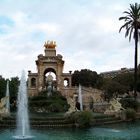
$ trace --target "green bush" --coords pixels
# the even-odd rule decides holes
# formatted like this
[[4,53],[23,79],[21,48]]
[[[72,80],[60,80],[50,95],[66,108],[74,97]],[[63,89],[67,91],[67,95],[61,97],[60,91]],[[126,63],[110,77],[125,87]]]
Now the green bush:
[[53,92],[51,96],[48,97],[46,91],[42,91],[44,92],[39,93],[39,96],[36,96],[29,99],[29,110],[33,112],[37,112],[36,111],[41,109],[42,110],[46,112],[64,112],[68,110],[69,106],[67,103],[67,102],[66,98],[62,96],[60,92]]
[[51,112],[63,112],[63,108],[62,104],[58,103],[53,103],[48,106],[48,110]]
[[127,108],[125,112],[126,114],[126,119],[135,120],[136,118],[136,111],[135,110],[131,108]]
[[80,112],[75,112],[69,115],[71,116],[68,117],[69,121],[73,121],[75,123],[76,127],[85,127],[90,126],[93,119],[92,112],[88,111],[78,111]]
[[122,98],[120,101],[123,107],[123,108],[127,109],[128,108],[132,108],[136,110],[137,110],[137,109],[139,105],[138,101],[131,97],[124,97],[126,98]]

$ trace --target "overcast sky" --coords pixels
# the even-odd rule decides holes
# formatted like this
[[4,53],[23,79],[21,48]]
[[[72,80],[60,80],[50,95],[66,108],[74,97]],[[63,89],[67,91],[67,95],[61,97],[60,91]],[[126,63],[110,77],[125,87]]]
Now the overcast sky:
[[64,72],[69,72],[69,70],[73,70],[89,69],[99,72],[97,73],[113,70],[117,70],[123,67],[132,68],[134,65],[134,41],[129,42],[128,38],[124,38],[124,32],[120,33],[118,32],[123,22],[119,21],[118,18],[123,15],[123,11],[127,10],[129,8],[129,4],[132,3],[139,2],[139,0],[70,0],[0,0],[0,73],[3,77],[8,78],[16,76],[20,76],[21,72],[23,69],[27,72],[29,70],[36,73],[36,66],[35,61],[39,54],[44,54],[44,50],[43,46],[45,41],[50,40],[55,40],[57,44],[57,54],[63,55],[65,62]]

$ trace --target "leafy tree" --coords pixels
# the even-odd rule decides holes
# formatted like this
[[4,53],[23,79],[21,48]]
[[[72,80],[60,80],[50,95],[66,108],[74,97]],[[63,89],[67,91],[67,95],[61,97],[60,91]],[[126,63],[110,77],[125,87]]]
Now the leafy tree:
[[0,98],[4,97],[6,94],[6,79],[1,77],[0,80]]
[[98,84],[98,87],[100,83],[100,79],[98,82],[98,77],[99,77],[97,73],[94,71],[92,71],[87,69],[83,69],[80,71],[77,70],[73,73],[72,78],[72,85],[74,86],[78,86],[80,84],[86,87],[96,87]]
[[9,87],[10,95],[11,98],[16,98],[18,91],[19,82],[19,78],[17,77],[12,77],[9,83]]
[[77,70],[73,72],[75,73],[72,74],[72,85],[74,86],[78,86],[79,85],[80,77],[80,72]]
[[130,9],[129,7],[128,11],[124,11],[124,14],[126,14],[126,16],[120,17],[119,20],[123,20],[124,22],[124,23],[121,27],[119,31],[120,33],[122,29],[125,28],[126,30],[125,37],[129,36],[129,42],[131,39],[132,33],[135,41],[135,57],[134,62],[135,60],[134,65],[135,70],[134,75],[134,95],[136,99],[137,94],[136,96],[136,91],[137,75],[137,64],[138,48],[138,42],[140,35],[140,30],[139,32],[140,26],[140,4],[136,3],[134,4],[130,4]]
[[112,79],[106,79],[105,83],[104,81],[103,89],[105,92],[105,99],[110,100],[112,97],[117,96],[119,95],[117,94],[122,94],[126,92],[127,92],[127,87],[123,85],[118,82],[117,82]]
[[98,75],[96,83],[96,87],[97,89],[101,89],[103,85],[103,77],[100,75]]
[[134,80],[133,73],[121,73],[123,74],[118,74],[117,76],[113,78],[113,80],[126,87],[127,89],[127,91],[132,91],[133,89],[134,84],[133,86]]

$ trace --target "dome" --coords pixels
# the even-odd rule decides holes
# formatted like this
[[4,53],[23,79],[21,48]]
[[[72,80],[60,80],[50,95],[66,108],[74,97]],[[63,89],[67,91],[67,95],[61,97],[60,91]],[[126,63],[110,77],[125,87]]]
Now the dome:
[[57,56],[60,60],[61,59],[64,57],[60,54],[57,54]]

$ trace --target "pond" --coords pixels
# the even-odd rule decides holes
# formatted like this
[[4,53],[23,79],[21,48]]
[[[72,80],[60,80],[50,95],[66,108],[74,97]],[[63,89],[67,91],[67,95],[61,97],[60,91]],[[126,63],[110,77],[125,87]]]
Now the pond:
[[[133,123],[122,123],[118,124],[106,125],[98,127],[84,128],[85,129],[75,128],[53,128],[39,129],[35,129],[31,130],[32,135],[34,136],[33,140],[140,140],[140,121]],[[10,140],[14,139],[12,137],[14,134],[15,129],[0,129],[0,139],[5,140]]]

